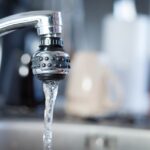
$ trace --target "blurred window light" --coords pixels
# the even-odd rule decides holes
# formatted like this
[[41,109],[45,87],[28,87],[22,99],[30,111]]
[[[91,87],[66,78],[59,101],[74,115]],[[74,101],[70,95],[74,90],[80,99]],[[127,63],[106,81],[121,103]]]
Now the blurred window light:
[[123,19],[126,21],[131,21],[135,19],[137,14],[136,10],[135,1],[133,0],[118,0],[114,3],[113,14],[116,18]]
[[19,71],[18,71],[20,76],[25,77],[29,74],[29,68],[26,66],[22,65],[19,67]]
[[25,65],[26,65],[30,63],[31,57],[29,54],[26,53],[22,55],[21,58],[21,63]]
[[92,81],[89,77],[85,77],[82,82],[82,88],[84,91],[89,92],[92,88]]

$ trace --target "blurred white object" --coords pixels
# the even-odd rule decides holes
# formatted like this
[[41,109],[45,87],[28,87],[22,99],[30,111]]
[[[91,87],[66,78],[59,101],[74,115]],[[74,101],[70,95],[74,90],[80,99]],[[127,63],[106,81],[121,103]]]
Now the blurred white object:
[[122,91],[119,83],[117,78],[116,77],[103,62],[101,56],[96,52],[82,51],[74,54],[74,56],[72,60],[72,68],[70,73],[69,78],[67,89],[67,102],[66,109],[67,113],[75,116],[84,117],[95,117],[111,115],[111,113],[113,113],[117,111],[121,103],[122,95]]
[[135,4],[134,0],[118,0],[114,3],[113,14],[116,18],[122,19],[128,21],[132,21],[134,18],[135,20],[136,14],[137,16]]
[[[114,16],[112,15],[107,16],[104,20],[103,28],[102,41],[102,49],[106,52],[110,59],[113,69],[121,76],[124,87],[125,95],[124,101],[123,112],[128,113],[134,115],[146,115],[149,109],[148,94],[147,86],[148,80],[148,45],[149,39],[148,41],[149,31],[149,18],[143,15],[137,16],[135,12],[135,7],[133,3],[134,1],[125,0],[120,2],[120,6],[119,3],[115,4]],[[131,16],[126,14],[126,18],[124,14],[120,12],[121,8],[126,6],[128,11],[130,8]],[[126,11],[124,12],[129,13],[127,11]],[[128,3],[127,5],[124,3]],[[128,15],[128,20],[127,18]]]
[[23,65],[20,66],[18,71],[20,76],[24,77],[28,76],[29,72],[29,68],[27,66]]

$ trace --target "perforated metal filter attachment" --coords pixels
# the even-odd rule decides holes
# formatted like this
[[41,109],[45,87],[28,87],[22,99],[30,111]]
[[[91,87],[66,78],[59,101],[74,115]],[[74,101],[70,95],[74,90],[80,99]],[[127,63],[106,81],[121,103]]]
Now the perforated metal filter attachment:
[[40,80],[60,80],[64,78],[66,74],[68,74],[70,67],[70,59],[68,54],[63,51],[39,51],[35,53],[32,58],[32,64],[33,74],[37,76]]

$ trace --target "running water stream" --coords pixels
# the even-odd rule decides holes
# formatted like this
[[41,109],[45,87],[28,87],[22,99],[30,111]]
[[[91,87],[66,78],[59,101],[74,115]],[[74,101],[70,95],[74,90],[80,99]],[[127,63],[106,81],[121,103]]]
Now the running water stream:
[[50,81],[46,83],[43,83],[43,89],[45,96],[45,104],[44,121],[44,131],[43,138],[44,146],[44,150],[52,150],[52,130],[53,116],[53,112],[56,98],[58,90],[58,81]]

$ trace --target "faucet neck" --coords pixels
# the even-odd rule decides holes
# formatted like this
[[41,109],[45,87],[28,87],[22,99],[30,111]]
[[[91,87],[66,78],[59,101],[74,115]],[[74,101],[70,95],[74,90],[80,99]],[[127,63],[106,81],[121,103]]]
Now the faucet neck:
[[0,36],[2,36],[18,29],[30,26],[35,27],[37,30],[38,35],[41,36],[46,35],[57,36],[62,33],[62,25],[61,14],[60,12],[50,11],[31,11],[33,12],[28,12],[22,13],[15,15],[10,16],[2,19],[0,19]]

